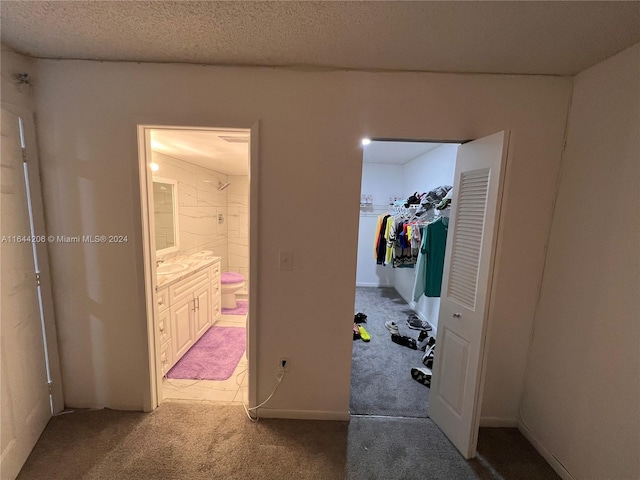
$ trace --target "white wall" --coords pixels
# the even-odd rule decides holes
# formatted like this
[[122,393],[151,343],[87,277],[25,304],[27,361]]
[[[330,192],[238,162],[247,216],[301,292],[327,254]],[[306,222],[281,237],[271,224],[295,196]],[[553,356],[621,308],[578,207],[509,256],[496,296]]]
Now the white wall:
[[576,76],[561,181],[552,227],[539,307],[536,317],[522,406],[522,422],[544,452],[554,456],[575,479],[640,479],[640,286],[640,134],[640,48],[640,44]]
[[[52,245],[52,259],[65,380],[65,399],[68,406],[140,409],[147,386],[148,372],[136,129],[137,123],[247,128],[260,120],[259,164],[257,345],[258,399],[265,399],[274,386],[277,358],[283,354],[291,359],[291,371],[268,406],[276,409],[345,415],[349,406],[351,334],[356,274],[357,235],[362,157],[359,139],[364,137],[454,139],[474,139],[505,129],[512,130],[495,288],[492,331],[483,414],[516,418],[533,315],[541,274],[560,160],[571,78],[535,76],[430,74],[426,73],[312,72],[265,68],[242,68],[187,65],[40,60],[35,73],[40,140],[49,229],[51,234],[128,234],[130,243],[110,246]],[[293,271],[278,270],[279,250],[291,247],[294,255]],[[301,341],[299,332],[313,332],[313,341]]]
[[34,61],[15,52],[11,49],[2,44],[1,49],[2,64],[1,69],[1,99],[3,104],[13,106],[33,112],[35,108],[33,86],[19,85],[16,81],[15,75],[21,73],[33,73]]
[[[458,144],[445,144],[430,151],[414,159],[403,166],[403,191],[405,198],[416,192],[427,192],[439,186],[446,185],[453,185],[455,166]],[[416,274],[415,269],[399,268],[395,270],[395,288],[421,318],[429,322],[434,328],[434,334],[437,329],[440,298],[422,296],[418,302],[414,302],[412,297]]]
[[242,274],[245,278],[247,288],[243,289],[239,293],[246,294],[249,284],[249,177],[245,175],[243,176],[229,176],[228,179],[230,185],[226,190],[228,194],[228,239],[229,259],[228,268],[223,267],[223,271],[233,271]]
[[[221,266],[224,271],[229,262],[228,249],[228,235],[227,192],[218,190],[219,181],[226,182],[228,178],[225,174],[190,163],[180,159],[156,152],[152,152],[152,159],[160,168],[154,175],[163,178],[178,180],[178,203],[180,250],[180,254],[191,254],[201,250],[210,250],[216,255],[221,257]],[[226,221],[222,224],[218,224],[217,219],[218,214],[222,214]]]
[[377,265],[374,255],[374,240],[376,233],[377,219],[378,215],[388,212],[389,197],[399,197],[403,196],[402,181],[402,165],[363,163],[362,170],[361,194],[372,195],[374,206],[360,208],[358,238],[356,285],[370,287],[393,286],[394,273],[391,266]]

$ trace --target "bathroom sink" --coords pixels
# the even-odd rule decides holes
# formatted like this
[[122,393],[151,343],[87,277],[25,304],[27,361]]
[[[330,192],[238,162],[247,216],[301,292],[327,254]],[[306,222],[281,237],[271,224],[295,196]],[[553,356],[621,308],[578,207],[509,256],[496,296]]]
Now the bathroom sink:
[[187,269],[188,265],[181,263],[165,263],[157,267],[157,275],[166,275],[181,272]]

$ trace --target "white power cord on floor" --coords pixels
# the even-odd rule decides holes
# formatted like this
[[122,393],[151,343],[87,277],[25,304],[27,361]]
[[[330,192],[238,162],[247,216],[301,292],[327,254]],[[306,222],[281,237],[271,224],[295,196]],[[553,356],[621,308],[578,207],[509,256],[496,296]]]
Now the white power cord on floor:
[[[236,376],[236,384],[240,387],[241,395],[241,402],[247,416],[252,422],[256,422],[260,419],[256,410],[263,406],[271,399],[278,389],[287,372],[283,371],[277,376],[278,382],[271,393],[265,401],[254,407],[247,407],[244,400],[244,392],[242,384],[238,382],[239,377],[240,379],[241,374],[247,371],[247,367],[243,371]],[[255,411],[255,417],[252,417],[250,412]]]

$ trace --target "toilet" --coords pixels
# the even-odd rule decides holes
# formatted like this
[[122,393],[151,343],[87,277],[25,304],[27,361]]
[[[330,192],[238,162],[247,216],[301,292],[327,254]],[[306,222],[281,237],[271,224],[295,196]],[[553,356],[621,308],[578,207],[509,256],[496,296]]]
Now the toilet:
[[221,300],[222,308],[233,309],[237,307],[236,296],[236,292],[245,286],[245,280],[244,276],[236,272],[226,272],[221,275]]

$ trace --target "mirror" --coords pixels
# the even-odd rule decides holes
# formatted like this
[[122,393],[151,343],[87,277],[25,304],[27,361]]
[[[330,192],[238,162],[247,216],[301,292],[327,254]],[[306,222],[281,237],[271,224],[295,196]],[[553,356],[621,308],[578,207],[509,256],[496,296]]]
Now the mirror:
[[153,182],[154,217],[155,229],[156,253],[161,255],[179,250],[177,195],[177,180],[154,177]]

